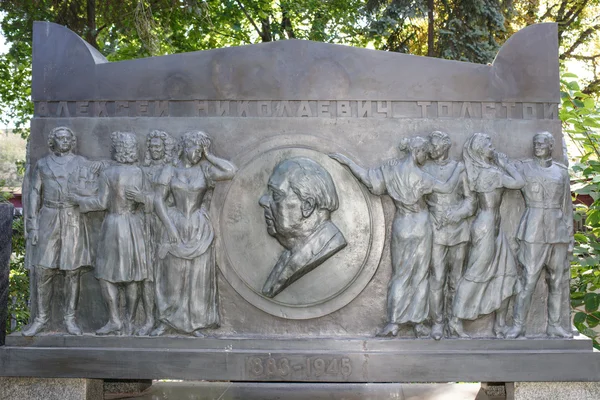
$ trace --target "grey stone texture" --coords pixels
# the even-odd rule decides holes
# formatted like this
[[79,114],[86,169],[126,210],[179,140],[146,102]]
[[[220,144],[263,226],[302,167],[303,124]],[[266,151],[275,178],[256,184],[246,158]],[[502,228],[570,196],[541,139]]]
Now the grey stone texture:
[[600,382],[515,382],[514,387],[514,400],[595,400],[600,398]]
[[13,213],[14,207],[9,203],[0,203],[0,346],[4,345],[5,340],[8,305],[9,277],[10,271],[9,263],[11,252],[12,225],[13,217]]
[[105,395],[110,394],[116,397],[117,394],[131,394],[140,393],[144,391],[152,386],[152,380],[104,380],[103,388]]
[[[347,204],[342,197],[332,220],[345,236],[349,245],[271,299],[259,293],[283,248],[268,235],[258,199],[265,193],[268,177],[278,160],[307,155],[321,163],[335,177],[339,193],[357,188],[357,181],[343,166],[321,159],[334,152],[344,153],[363,166],[373,167],[398,156],[397,143],[403,138],[427,135],[439,129],[451,136],[450,160],[460,160],[464,141],[476,132],[488,132],[496,149],[514,159],[531,158],[533,134],[549,130],[557,140],[551,156],[562,163],[564,157],[557,108],[559,96],[556,25],[542,24],[528,27],[508,40],[492,65],[481,65],[304,41],[287,41],[111,63],[65,27],[40,21],[34,28],[33,100],[35,105],[28,165],[32,165],[48,154],[47,137],[51,129],[64,125],[71,127],[79,139],[74,152],[92,161],[111,159],[110,134],[115,131],[135,132],[140,149],[145,147],[148,133],[156,129],[166,131],[179,141],[185,132],[203,130],[212,138],[211,151],[240,168],[233,180],[216,184],[208,212],[214,229],[220,327],[207,333],[216,336],[250,335],[284,337],[373,337],[386,323],[386,300],[391,273],[390,235],[385,233],[394,220],[395,209],[388,196],[377,197],[358,187],[362,203]],[[81,276],[81,294],[76,316],[83,333],[92,333],[107,323],[108,315],[97,280],[88,269]],[[543,277],[538,282],[527,321],[527,336],[546,335],[546,286]],[[500,207],[502,227],[512,241],[525,206],[521,194],[509,189]],[[493,336],[491,314],[465,323],[464,330],[474,338]],[[62,294],[55,293],[48,332],[64,333]],[[90,243],[97,243],[103,215],[89,215]],[[568,280],[564,279],[562,292],[561,324],[568,329]],[[398,337],[415,338],[410,324],[399,327]],[[59,276],[53,284],[64,286]]]
[[480,386],[476,383],[466,384],[336,384],[305,383],[301,384],[278,384],[227,382],[203,382],[191,381],[189,382],[160,382],[144,393],[133,398],[139,400],[152,400],[156,399],[171,400],[185,399],[208,400],[274,400],[278,399],[295,400],[312,399],[317,400],[334,399],[357,400],[440,400],[444,399],[461,400],[481,400],[477,395]]
[[0,397],[4,400],[100,400],[104,399],[102,380],[98,379],[55,378],[3,377],[0,377]]

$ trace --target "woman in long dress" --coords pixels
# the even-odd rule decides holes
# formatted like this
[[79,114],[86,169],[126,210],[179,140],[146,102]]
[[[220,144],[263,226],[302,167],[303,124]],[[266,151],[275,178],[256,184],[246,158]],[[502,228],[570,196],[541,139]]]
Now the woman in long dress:
[[509,302],[516,290],[517,274],[516,263],[507,239],[501,228],[500,207],[505,189],[521,189],[525,183],[518,171],[510,164],[504,154],[496,152],[488,135],[481,133],[476,133],[465,142],[463,154],[470,189],[477,194],[478,210],[471,227],[471,244],[465,273],[458,283],[453,305],[453,317],[449,323],[450,333],[460,337],[468,337],[462,326],[462,319],[475,320],[481,316],[495,312],[494,334],[502,338],[506,327],[505,320]]
[[155,278],[154,268],[159,241],[162,237],[162,222],[154,211],[154,203],[155,193],[162,170],[167,165],[173,165],[177,158],[176,147],[176,142],[166,131],[154,130],[147,135],[145,155],[142,166],[144,174],[144,190],[127,189],[126,193],[129,199],[144,204],[144,212],[146,231],[146,247],[149,272],[148,277],[142,284],[142,303],[146,314],[145,323],[137,330],[136,335],[141,336],[149,335],[155,324]]
[[[151,336],[161,335],[172,329],[180,333],[203,336],[202,329],[219,327],[219,320],[216,275],[213,248],[214,232],[207,211],[207,198],[216,181],[232,179],[237,168],[231,163],[212,154],[210,150],[210,139],[204,132],[194,131],[184,134],[182,141],[183,153],[181,163],[176,167],[168,166],[164,167],[157,181],[157,190],[155,198],[155,210],[164,226],[164,232],[159,244],[156,275],[156,299],[160,324],[152,331]],[[165,200],[172,195],[172,206],[166,207]]]
[[392,267],[392,277],[388,287],[387,309],[388,313],[388,323],[378,335],[383,336],[397,336],[400,324],[413,323],[416,337],[428,336],[428,330],[423,323],[428,318],[429,310],[428,296],[429,292],[428,274],[431,255],[432,239],[432,232],[428,208],[423,196],[434,191],[441,193],[450,193],[454,188],[463,169],[462,165],[458,164],[451,177],[445,182],[441,182],[421,169],[428,156],[429,142],[420,136],[401,141],[400,150],[409,154],[402,159],[392,161],[372,169],[365,169],[341,154],[330,154],[332,158],[349,168],[354,175],[374,194],[379,195],[388,194],[393,200],[396,207],[396,211],[392,227],[391,249]]

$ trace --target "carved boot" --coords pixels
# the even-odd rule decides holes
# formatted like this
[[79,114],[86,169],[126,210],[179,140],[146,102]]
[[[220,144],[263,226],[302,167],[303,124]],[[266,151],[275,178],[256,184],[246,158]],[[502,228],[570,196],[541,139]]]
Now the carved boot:
[[448,328],[450,336],[454,337],[465,338],[469,338],[470,336],[464,332],[463,327],[462,321],[458,318],[454,317],[449,320],[448,324]]
[[33,323],[26,329],[25,329],[21,332],[23,336],[25,336],[29,337],[34,336],[41,332],[46,326],[47,322],[47,318],[46,320],[41,319],[38,317],[36,317]]
[[64,319],[65,326],[67,331],[70,335],[76,335],[78,336],[83,334],[82,330],[80,328],[77,323],[74,315],[66,315]]
[[515,322],[513,326],[510,328],[506,334],[506,338],[509,339],[515,339],[523,335],[524,335],[525,332],[522,324],[518,323]]
[[199,329],[195,331],[191,334],[194,336],[199,338],[207,336],[200,330],[202,329]]
[[154,319],[150,320],[152,321],[147,321],[143,326],[138,329],[135,333],[136,336],[147,336],[151,333],[154,326]]
[[426,325],[422,323],[419,323],[414,325],[414,329],[415,335],[418,338],[429,338],[430,336],[430,329]]
[[436,340],[440,340],[443,336],[444,326],[442,323],[434,323],[431,330],[431,337]]
[[168,330],[168,326],[165,324],[161,322],[155,329],[150,332],[150,336],[160,336],[164,335],[167,331]]
[[99,335],[120,334],[122,329],[123,325],[121,321],[110,321],[109,319],[109,322],[101,328],[96,331],[96,334]]
[[572,333],[563,328],[560,323],[561,297],[562,297],[560,292],[556,292],[554,293],[549,293],[548,300],[548,324],[546,333],[550,337],[556,337],[569,338],[573,337]]
[[65,274],[66,286],[66,312],[64,318],[64,322],[66,329],[69,334],[78,336],[83,334],[75,319],[75,313],[77,308],[79,295],[79,271],[70,271]]
[[380,331],[376,334],[376,336],[383,337],[390,337],[397,336],[397,335],[399,331],[399,325],[394,323],[389,323]]
[[37,315],[32,324],[26,329],[22,330],[22,335],[28,337],[37,335],[46,327],[49,317],[50,307],[50,303],[52,296],[52,280],[48,274],[44,275],[47,271],[39,269],[41,270],[37,275]]
[[570,332],[565,329],[561,326],[560,325],[556,325],[548,324],[547,329],[547,334],[550,338],[551,337],[572,338],[573,336],[572,332]]

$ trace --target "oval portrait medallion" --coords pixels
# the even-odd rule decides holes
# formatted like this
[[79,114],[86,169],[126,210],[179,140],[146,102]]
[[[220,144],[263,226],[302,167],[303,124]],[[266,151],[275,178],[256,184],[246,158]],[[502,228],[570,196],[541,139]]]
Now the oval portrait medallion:
[[240,168],[228,188],[215,191],[211,211],[214,217],[220,207],[217,249],[218,264],[225,278],[242,297],[261,310],[282,318],[295,319],[308,319],[326,315],[343,307],[351,301],[365,288],[377,269],[382,253],[385,231],[383,212],[380,200],[366,191],[344,167],[328,157],[328,153],[340,151],[336,145],[315,136],[276,136],[233,160]]

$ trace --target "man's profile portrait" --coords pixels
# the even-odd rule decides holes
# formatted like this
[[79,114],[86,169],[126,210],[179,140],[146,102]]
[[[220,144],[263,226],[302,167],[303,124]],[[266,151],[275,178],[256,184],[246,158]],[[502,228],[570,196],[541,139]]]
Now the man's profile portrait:
[[274,266],[262,289],[262,294],[270,298],[274,297],[298,279],[314,269],[347,245],[346,241],[342,233],[330,219],[331,214],[338,208],[339,203],[336,189],[331,175],[317,162],[305,157],[295,157],[283,161],[276,165],[269,179],[267,193],[260,198],[259,203],[263,208],[268,233],[276,239],[285,249]]

